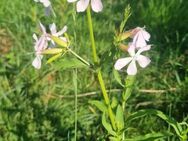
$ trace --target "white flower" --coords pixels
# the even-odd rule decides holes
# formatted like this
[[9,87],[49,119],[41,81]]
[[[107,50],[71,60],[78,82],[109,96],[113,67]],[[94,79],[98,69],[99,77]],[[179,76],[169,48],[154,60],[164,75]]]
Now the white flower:
[[146,31],[144,30],[146,29],[138,27],[132,30],[133,38],[133,43],[137,49],[144,47],[147,45],[146,41],[149,41],[150,37],[150,34]]
[[[62,36],[67,30],[67,26],[64,26],[58,33],[57,30],[55,23],[53,23],[49,26],[51,33],[51,35],[58,37],[64,41],[67,42],[66,38]],[[51,41],[54,46],[55,44],[53,40],[52,39]]]
[[39,2],[43,4],[45,8],[46,7],[49,7],[51,4],[52,3],[48,0],[34,0],[35,2]]
[[87,8],[89,5],[90,1],[91,1],[91,7],[94,12],[101,12],[103,8],[103,6],[101,0],[68,0],[66,1],[70,2],[74,2],[78,1],[76,6],[77,12],[84,12]]
[[137,48],[133,45],[135,44],[130,43],[128,51],[130,56],[131,57],[122,58],[118,59],[115,64],[114,66],[116,70],[120,70],[127,65],[128,65],[127,71],[128,75],[135,75],[137,72],[136,61],[137,61],[139,65],[143,68],[144,68],[149,65],[149,63],[152,61],[147,57],[140,54],[145,51],[150,50],[151,46],[149,45],[146,46],[141,48],[136,52],[138,53],[135,53],[135,48]]
[[35,53],[36,56],[32,63],[32,64],[36,69],[40,69],[41,67],[41,61],[43,57],[41,54],[41,52],[47,48],[48,46],[48,40],[50,39],[48,39],[45,27],[40,23],[40,28],[42,32],[43,33],[39,39],[38,38],[35,33],[34,35],[33,33],[33,37],[35,41],[34,45]]

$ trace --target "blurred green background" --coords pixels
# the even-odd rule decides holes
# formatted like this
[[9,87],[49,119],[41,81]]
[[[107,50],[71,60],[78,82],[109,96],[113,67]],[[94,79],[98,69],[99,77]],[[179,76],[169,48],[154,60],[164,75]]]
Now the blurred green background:
[[[92,60],[88,29],[85,13],[77,14],[75,22],[73,18],[74,9],[72,4],[68,4],[65,0],[52,0],[52,5],[57,17],[52,16],[46,17],[44,13],[44,9],[42,5],[36,3],[32,0],[1,0],[0,3],[0,141],[65,141],[74,139],[74,125],[75,121],[74,102],[74,95],[75,89],[79,93],[78,102],[78,117],[77,140],[103,140],[105,131],[101,124],[100,112],[93,106],[88,103],[89,100],[103,99],[97,81],[92,71],[79,64],[77,69],[74,68],[75,58],[69,55],[63,57],[49,65],[45,65],[46,57],[44,58],[41,70],[35,70],[31,64],[34,58],[32,33],[39,33],[38,26],[39,20],[46,26],[52,22],[56,23],[59,29],[66,25],[68,26],[68,34],[73,37],[76,37],[75,42],[72,48],[74,50],[87,60]],[[102,67],[105,82],[111,98],[119,100],[122,88],[116,81],[113,75],[113,65],[117,58],[124,56],[113,44],[113,40],[114,34],[123,19],[124,8],[130,3],[132,14],[126,26],[126,30],[139,26],[141,27],[146,26],[146,30],[151,34],[151,38],[150,43],[153,44],[152,49],[147,55],[151,58],[152,62],[148,68],[139,71],[133,94],[129,101],[127,108],[127,113],[146,108],[154,108],[162,111],[178,121],[187,120],[188,106],[188,5],[188,0],[111,0],[103,1],[104,7],[103,12],[98,14],[92,12],[93,18],[93,22],[97,48]],[[170,128],[164,122],[154,117],[146,117],[132,123],[132,132],[126,136],[135,136],[144,134],[153,131],[164,131]],[[74,88],[74,82],[75,74],[78,78],[77,81],[78,87]],[[175,136],[167,140],[177,140]],[[121,73],[123,79],[127,74]]]

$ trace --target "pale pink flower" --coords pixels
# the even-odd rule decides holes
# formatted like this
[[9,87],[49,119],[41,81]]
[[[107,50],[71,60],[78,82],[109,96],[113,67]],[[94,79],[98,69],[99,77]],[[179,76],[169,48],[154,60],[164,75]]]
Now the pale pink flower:
[[101,12],[103,8],[103,4],[102,4],[101,0],[67,0],[69,2],[76,2],[77,1],[76,8],[78,13],[79,12],[84,12],[86,10],[90,3],[91,1],[91,7],[94,12]]
[[144,68],[149,65],[149,64],[151,61],[149,58],[143,55],[141,55],[142,52],[150,50],[151,46],[149,45],[144,46],[146,47],[139,48],[137,52],[135,54],[135,49],[136,49],[135,45],[132,43],[130,43],[129,46],[128,52],[130,56],[131,57],[122,58],[118,59],[115,64],[114,66],[116,70],[120,70],[127,65],[128,65],[127,71],[128,75],[136,75],[137,71],[136,63],[137,61],[139,65],[143,68]]
[[47,48],[48,46],[48,41],[49,39],[47,35],[45,27],[40,23],[40,28],[42,32],[42,34],[40,38],[37,37],[36,34],[33,34],[33,37],[35,41],[34,45],[35,53],[36,56],[32,63],[32,64],[36,69],[40,69],[41,67],[41,61],[43,57],[41,54],[41,52]]
[[51,36],[55,36],[64,41],[65,42],[67,42],[67,39],[66,38],[62,36],[67,30],[67,26],[64,26],[61,30],[57,32],[56,25],[54,23],[49,26],[51,33],[52,34],[47,33],[46,30],[46,29],[42,23],[39,23],[41,32],[42,32],[42,34],[39,39],[36,35],[37,34],[33,34],[33,37],[35,41],[34,45],[35,53],[36,56],[32,63],[32,64],[36,69],[40,69],[41,67],[41,63],[43,56],[41,53],[48,48],[49,48],[48,45],[49,40],[53,45],[55,45],[54,41],[49,37]]
[[138,27],[132,30],[133,37],[132,35],[133,41],[133,43],[137,49],[144,47],[147,45],[147,42],[145,41],[149,41],[150,37],[150,34],[143,28]]

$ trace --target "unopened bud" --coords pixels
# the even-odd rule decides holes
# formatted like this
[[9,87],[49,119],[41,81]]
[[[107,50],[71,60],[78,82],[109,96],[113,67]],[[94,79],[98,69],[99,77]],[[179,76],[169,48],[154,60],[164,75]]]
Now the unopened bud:
[[122,51],[127,52],[128,49],[128,45],[120,44],[119,47]]
[[64,50],[60,48],[50,48],[52,49],[47,49],[42,51],[41,54],[57,54],[62,52]]

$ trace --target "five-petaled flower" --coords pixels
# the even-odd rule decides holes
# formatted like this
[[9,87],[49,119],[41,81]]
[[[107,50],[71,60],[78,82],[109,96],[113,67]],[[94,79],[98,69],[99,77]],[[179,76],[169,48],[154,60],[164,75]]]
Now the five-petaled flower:
[[33,37],[35,41],[34,45],[35,53],[36,56],[32,63],[32,64],[36,69],[40,69],[41,67],[41,61],[43,57],[42,53],[48,48],[49,48],[48,44],[49,40],[55,47],[55,42],[53,40],[53,36],[57,38],[58,36],[58,38],[61,42],[66,43],[67,41],[67,39],[66,38],[62,36],[67,30],[67,26],[65,26],[58,32],[57,33],[56,25],[54,23],[49,26],[51,33],[51,34],[46,32],[46,29],[42,23],[39,23],[41,32],[42,32],[42,34],[39,39],[36,35],[37,34],[33,34]]
[[76,5],[77,12],[84,12],[86,10],[89,5],[90,1],[91,1],[91,7],[94,12],[101,12],[103,8],[103,4],[102,4],[101,0],[67,0],[69,2],[74,2],[78,1]]
[[141,55],[142,52],[150,50],[151,46],[149,45],[144,46],[146,47],[139,48],[139,49],[135,54],[136,46],[132,43],[130,43],[129,46],[128,52],[130,56],[131,57],[122,58],[118,59],[115,64],[114,66],[116,70],[120,70],[127,65],[128,65],[127,71],[128,75],[135,75],[137,72],[136,61],[137,61],[139,65],[143,68],[144,68],[151,62],[149,58],[145,56]]
[[45,6],[43,7],[47,7],[46,8],[50,6],[51,4],[50,0],[34,0],[35,2],[39,2],[43,4]]
[[47,34],[46,31],[45,27],[40,23],[40,29],[42,32],[42,34],[40,38],[37,37],[36,34],[33,34],[33,37],[35,41],[34,45],[35,53],[36,56],[32,63],[32,64],[36,69],[40,69],[41,67],[41,62],[43,55],[42,57],[41,52],[47,48],[48,46],[48,41],[49,39]]
[[144,30],[146,29],[138,27],[132,30],[133,43],[137,49],[144,47],[148,44],[147,43],[146,41],[149,41],[150,37],[150,34],[146,31]]

